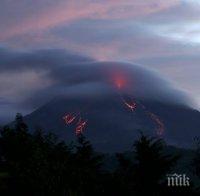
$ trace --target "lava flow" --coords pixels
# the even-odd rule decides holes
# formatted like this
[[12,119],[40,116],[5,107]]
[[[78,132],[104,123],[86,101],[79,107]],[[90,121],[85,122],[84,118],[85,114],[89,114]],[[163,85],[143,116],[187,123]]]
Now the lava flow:
[[67,125],[68,125],[72,123],[73,123],[76,118],[77,117],[71,114],[67,114],[67,115],[63,117],[63,119]]
[[143,110],[151,119],[156,125],[156,129],[158,137],[159,136],[163,135],[165,128],[164,124],[163,123],[157,115],[147,110],[145,105],[144,105],[138,101],[138,105],[133,99],[130,101],[128,101],[123,98],[122,97],[123,102],[126,107],[132,111],[135,111],[137,107],[139,107],[140,106]]
[[163,136],[164,130],[165,128],[163,123],[159,118],[158,116],[153,113],[149,112],[147,112],[148,114],[151,118],[157,125],[156,131],[157,129],[157,135],[161,136],[162,134]]
[[136,111],[135,110],[137,106],[136,102],[132,100],[133,101],[127,101],[123,99],[123,103],[124,103],[126,107],[132,111]]
[[64,120],[66,125],[74,124],[76,123],[75,135],[76,134],[78,136],[83,133],[83,131],[86,126],[87,121],[81,119],[83,118],[79,117],[79,119],[77,123],[75,122],[77,118],[78,115],[80,115],[80,114],[76,115],[68,114],[64,116],[63,119]]
[[77,132],[75,132],[77,136],[78,136],[83,133],[83,131],[86,126],[87,121],[85,120],[83,120],[80,118],[77,124],[76,131]]

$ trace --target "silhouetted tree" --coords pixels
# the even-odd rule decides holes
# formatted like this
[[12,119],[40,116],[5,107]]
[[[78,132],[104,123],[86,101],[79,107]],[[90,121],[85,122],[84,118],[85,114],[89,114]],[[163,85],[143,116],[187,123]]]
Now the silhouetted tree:
[[45,134],[41,131],[37,131],[34,135],[28,134],[28,129],[26,125],[23,120],[22,116],[18,114],[16,118],[15,124],[14,128],[5,127],[1,132],[0,146],[2,150],[3,157],[5,158],[6,164],[6,168],[11,178],[9,183],[10,189],[13,193],[17,193],[21,195],[65,195],[69,188],[67,183],[69,180],[69,173],[71,172],[68,165],[72,165],[72,154],[70,150],[63,142],[58,142],[53,134]]
[[174,164],[175,164],[178,158],[178,156],[173,156],[165,155],[164,152],[165,144],[163,140],[162,139],[150,138],[142,134],[140,138],[135,142],[134,147],[135,161],[136,161],[134,165],[135,171],[135,187],[138,193],[146,195],[159,195],[160,190],[159,189],[160,185],[166,177],[166,175]]
[[[176,163],[178,156],[169,156],[164,153],[166,146],[162,139],[150,138],[142,134],[140,138],[135,142],[133,152],[117,154],[118,166],[115,170],[108,170],[103,169],[104,157],[102,154],[95,152],[90,142],[81,134],[77,139],[77,143],[69,145],[57,139],[55,135],[50,133],[46,134],[40,129],[36,130],[32,135],[29,130],[21,115],[17,114],[15,121],[11,127],[5,127],[1,129],[0,134],[0,194],[4,196],[8,195],[33,196],[87,196],[91,195],[100,196],[120,196],[124,195],[129,196],[136,195],[183,195],[186,193],[189,195],[197,195],[191,188],[183,189],[169,189],[164,182],[166,174],[169,172],[171,167]],[[193,161],[196,174],[199,175],[199,160],[200,151],[198,146],[196,156]]]
[[116,155],[118,162],[118,167],[115,171],[113,181],[114,179],[115,185],[113,191],[115,191],[115,195],[117,196],[124,195],[129,196],[134,195],[134,169],[133,160],[130,159],[132,158],[129,153],[128,155],[120,153],[117,153]]
[[15,127],[11,128],[7,126],[2,129],[1,130],[0,147],[2,152],[2,156],[5,162],[6,168],[9,174],[10,178],[10,187],[11,185],[13,190],[18,190],[20,186],[18,185],[22,183],[23,179],[23,173],[24,169],[29,163],[29,159],[28,161],[31,151],[31,137],[29,133],[28,134],[28,129],[24,122],[23,121],[23,117],[19,114],[17,114],[15,122]]
[[26,175],[27,181],[30,187],[29,192],[31,189],[34,195],[65,195],[69,188],[68,181],[69,183],[69,173],[71,172],[69,167],[71,163],[72,156],[71,151],[63,142],[56,142],[54,135],[50,134],[45,135],[41,132],[37,132],[37,134],[34,134],[32,144],[32,154],[30,157],[30,162],[27,168]]
[[23,134],[21,133],[27,134],[28,130],[28,127],[24,121],[22,114],[18,113],[16,114],[15,123],[15,128],[16,132],[20,133]]
[[80,196],[85,195],[83,196],[90,195],[102,195],[102,191],[101,182],[100,183],[102,171],[101,169],[102,167],[103,156],[99,154],[95,153],[93,148],[89,141],[87,141],[85,137],[82,135],[80,135],[77,140],[78,140],[78,144],[75,146],[74,163],[74,169],[72,172],[73,175],[72,180],[73,190],[77,192]]

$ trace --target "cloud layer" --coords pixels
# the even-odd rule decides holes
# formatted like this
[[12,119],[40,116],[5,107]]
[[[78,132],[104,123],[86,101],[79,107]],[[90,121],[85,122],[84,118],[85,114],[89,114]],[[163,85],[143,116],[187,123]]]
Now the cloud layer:
[[[166,2],[161,0],[153,1],[155,0],[150,0],[147,2],[139,0],[131,1],[133,0],[119,0],[115,1],[111,0],[95,1],[87,0],[81,1],[83,0],[68,1],[64,0],[54,1],[50,0],[40,1],[39,0],[33,1],[30,0],[28,1],[21,0],[17,2],[10,0],[12,1],[3,0],[1,3],[1,8],[2,21],[4,28],[1,29],[0,39],[2,40],[10,38],[10,37],[36,30],[42,30],[55,27],[63,23],[68,24],[81,19],[122,19],[132,18],[158,12],[168,8],[177,4],[179,0],[170,0]],[[12,15],[7,20],[8,12]]]
[[[107,95],[119,92],[132,95],[139,98],[151,99],[170,102],[175,102],[181,104],[186,103],[188,99],[180,92],[176,90],[167,82],[159,76],[143,67],[134,65],[129,63],[109,62],[97,62],[93,59],[67,52],[63,50],[44,50],[24,52],[17,52],[4,49],[0,49],[0,78],[1,106],[4,107],[8,114],[16,110],[21,111],[26,113],[33,110],[43,104],[44,104],[58,96],[68,96],[73,97],[82,96],[86,97]],[[119,91],[117,82],[121,82],[121,88]]]

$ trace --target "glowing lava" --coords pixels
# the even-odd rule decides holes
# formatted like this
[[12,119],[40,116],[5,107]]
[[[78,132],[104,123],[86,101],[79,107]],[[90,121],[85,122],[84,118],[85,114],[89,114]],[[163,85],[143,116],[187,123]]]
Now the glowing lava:
[[80,118],[77,124],[76,131],[77,132],[75,132],[77,136],[78,136],[83,133],[84,128],[86,127],[87,121],[85,120],[83,120]]
[[157,135],[161,136],[162,135],[163,135],[165,128],[163,123],[159,118],[158,116],[153,113],[149,112],[147,112],[147,113],[153,121],[157,124],[157,129],[156,127],[157,133]]
[[165,128],[164,124],[157,115],[147,110],[145,105],[144,105],[139,101],[137,101],[137,104],[133,99],[130,101],[128,101],[123,98],[122,98],[124,105],[133,112],[134,110],[135,112],[136,108],[140,106],[143,110],[151,119],[156,125],[156,131],[158,136],[162,136],[164,132]]
[[127,73],[122,70],[112,70],[111,72],[110,70],[109,76],[108,76],[112,85],[119,90],[123,89],[123,88],[127,87],[128,83],[130,83],[129,81],[129,77]]
[[63,119],[67,125],[68,125],[72,123],[73,123],[76,118],[77,117],[71,114],[67,114],[67,115],[63,117]]
[[127,102],[129,101],[127,101],[123,99],[123,101],[126,107],[132,111],[136,111],[135,110],[137,106],[136,102],[132,101],[134,100]]
[[87,122],[86,120],[82,120],[82,119],[80,116],[78,122],[75,122],[77,118],[77,116],[81,115],[80,114],[76,115],[68,114],[67,115],[63,117],[63,121],[64,120],[66,125],[75,124],[76,124],[75,134],[78,136],[83,133],[84,130],[86,126]]
[[124,87],[126,83],[125,79],[119,76],[118,75],[115,79],[115,85],[116,85],[118,89],[120,89]]

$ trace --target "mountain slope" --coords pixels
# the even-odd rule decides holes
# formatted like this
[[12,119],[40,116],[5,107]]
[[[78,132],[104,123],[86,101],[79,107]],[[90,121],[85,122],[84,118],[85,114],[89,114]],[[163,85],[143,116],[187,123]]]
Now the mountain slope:
[[[193,138],[200,135],[200,112],[197,111],[184,106],[152,101],[148,101],[135,100],[136,106],[132,111],[119,96],[113,94],[109,96],[104,96],[85,98],[75,98],[63,97],[57,98],[25,117],[25,120],[32,129],[39,126],[45,130],[55,133],[62,139],[68,142],[76,139],[75,129],[76,130],[78,121],[85,120],[86,124],[83,130],[84,135],[90,140],[97,150],[101,151],[112,152],[129,150],[134,141],[137,137],[140,130],[149,135],[153,136],[157,136],[157,130],[159,126],[158,122],[151,118],[149,114],[151,111],[163,124],[164,129],[161,137],[163,137],[169,144],[181,147],[188,147],[192,145]],[[77,117],[72,123],[66,124],[63,117],[68,114]]]

